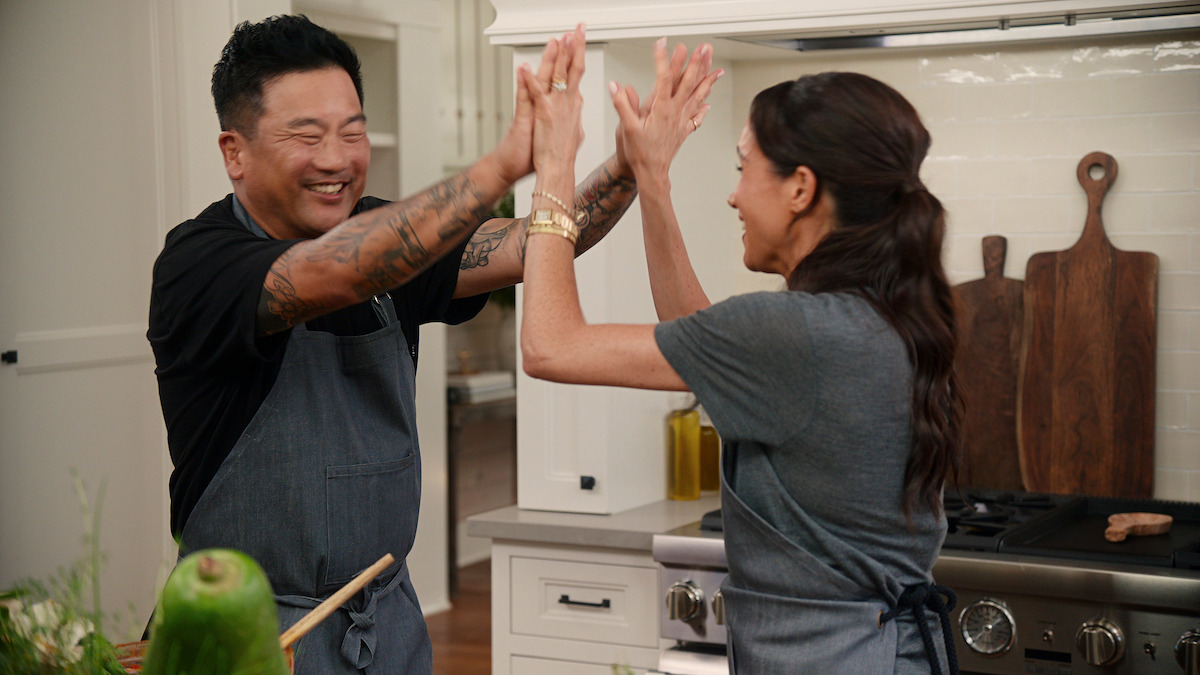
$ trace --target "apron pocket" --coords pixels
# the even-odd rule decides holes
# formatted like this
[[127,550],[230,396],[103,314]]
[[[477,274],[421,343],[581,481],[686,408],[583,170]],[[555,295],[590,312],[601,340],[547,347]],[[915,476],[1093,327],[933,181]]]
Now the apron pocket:
[[379,463],[333,466],[326,467],[326,542],[324,583],[328,586],[341,586],[389,552],[399,561],[404,559],[411,548],[415,534],[420,496],[419,478],[415,469],[415,454],[403,459]]

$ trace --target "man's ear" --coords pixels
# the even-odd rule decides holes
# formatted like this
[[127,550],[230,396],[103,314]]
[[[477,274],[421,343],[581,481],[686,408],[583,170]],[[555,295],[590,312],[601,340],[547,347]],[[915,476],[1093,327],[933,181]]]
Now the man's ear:
[[807,212],[813,208],[819,199],[818,184],[818,179],[813,171],[808,166],[800,165],[786,181],[790,206],[793,214],[798,216]]
[[218,141],[228,177],[232,180],[241,180],[245,169],[242,161],[242,154],[245,148],[246,139],[236,131],[231,130],[221,132]]

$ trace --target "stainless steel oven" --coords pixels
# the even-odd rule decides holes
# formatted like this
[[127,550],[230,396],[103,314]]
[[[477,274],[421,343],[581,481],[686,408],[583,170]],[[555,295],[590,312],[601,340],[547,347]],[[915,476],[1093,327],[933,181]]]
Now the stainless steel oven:
[[[946,501],[950,530],[934,570],[935,581],[953,589],[959,597],[953,615],[957,657],[963,674],[1119,675],[1200,674],[1200,504],[1149,500],[1127,500],[1027,493],[968,491]],[[725,556],[718,512],[698,522],[655,537],[653,554],[661,569],[661,636],[675,645],[662,651],[658,672],[676,674],[727,672],[723,605],[719,590],[725,574]],[[1148,511],[1172,516],[1174,522],[1168,533],[1111,542],[1103,537],[1109,514]]]

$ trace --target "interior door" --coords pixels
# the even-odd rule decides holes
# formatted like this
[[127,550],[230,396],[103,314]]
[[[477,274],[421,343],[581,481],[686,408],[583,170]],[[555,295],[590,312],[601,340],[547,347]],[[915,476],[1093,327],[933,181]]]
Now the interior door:
[[142,631],[171,555],[166,516],[166,458],[151,355],[145,336],[151,265],[158,249],[163,190],[162,140],[157,67],[170,67],[154,59],[158,17],[153,0],[114,0],[100,4],[59,0],[18,0],[0,2],[0,95],[4,112],[0,133],[0,350],[9,356],[0,368],[0,590],[27,576],[41,579],[85,556],[83,508],[73,483],[73,473],[82,480],[91,510],[101,507],[99,543],[106,556],[101,582],[103,605],[114,641]]

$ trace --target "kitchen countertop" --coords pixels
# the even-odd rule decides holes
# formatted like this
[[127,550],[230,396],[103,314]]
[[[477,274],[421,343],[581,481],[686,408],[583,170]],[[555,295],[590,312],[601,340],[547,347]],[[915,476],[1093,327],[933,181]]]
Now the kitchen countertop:
[[467,532],[469,536],[518,541],[529,543],[560,544],[651,551],[653,534],[662,533],[699,520],[703,514],[720,507],[720,495],[716,492],[703,494],[698,500],[685,501],[663,500],[618,513],[605,515],[531,510],[510,506],[471,516],[467,520]]

